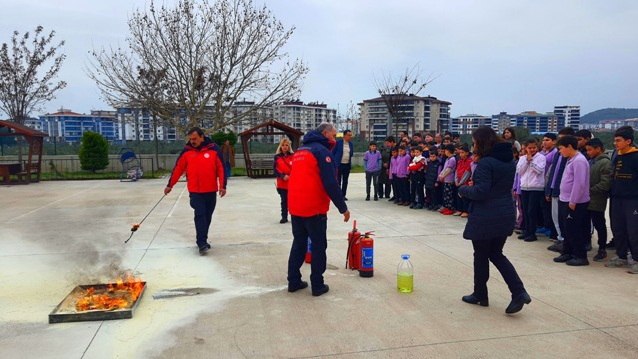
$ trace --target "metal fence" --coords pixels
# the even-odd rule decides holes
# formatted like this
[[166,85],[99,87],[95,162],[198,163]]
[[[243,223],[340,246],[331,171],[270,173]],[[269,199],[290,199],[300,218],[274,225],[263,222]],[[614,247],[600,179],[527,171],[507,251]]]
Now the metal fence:
[[[121,178],[124,167],[118,157],[110,156],[108,165],[105,169],[94,171],[83,170],[80,160],[77,156],[46,156],[42,158],[41,169],[41,180],[71,180],[94,179],[117,179]],[[150,157],[137,157],[145,177],[152,178],[156,176],[156,171],[154,158]],[[8,160],[3,158],[0,162],[5,163],[20,163],[16,160]],[[26,168],[26,160],[22,160],[22,169]],[[17,180],[17,177],[12,176],[12,180]],[[127,174],[125,172],[122,177],[126,178]]]

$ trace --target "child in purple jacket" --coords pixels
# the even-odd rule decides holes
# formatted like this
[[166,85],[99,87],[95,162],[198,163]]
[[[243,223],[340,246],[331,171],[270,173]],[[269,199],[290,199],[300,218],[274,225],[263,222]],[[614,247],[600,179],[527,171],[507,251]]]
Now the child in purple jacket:
[[370,193],[371,181],[374,189],[374,201],[378,201],[377,188],[377,184],[378,178],[381,168],[381,164],[382,160],[381,153],[377,150],[377,146],[376,142],[372,141],[369,145],[369,149],[364,155],[364,166],[366,177],[366,201],[370,201]]

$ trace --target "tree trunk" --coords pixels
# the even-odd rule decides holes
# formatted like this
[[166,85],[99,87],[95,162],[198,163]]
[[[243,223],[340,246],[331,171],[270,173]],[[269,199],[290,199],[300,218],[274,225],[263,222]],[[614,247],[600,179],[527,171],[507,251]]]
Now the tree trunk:
[[155,168],[158,170],[160,169],[159,158],[159,145],[158,132],[158,128],[156,116],[157,115],[153,114],[152,119],[154,127],[155,147],[155,158],[156,164]]

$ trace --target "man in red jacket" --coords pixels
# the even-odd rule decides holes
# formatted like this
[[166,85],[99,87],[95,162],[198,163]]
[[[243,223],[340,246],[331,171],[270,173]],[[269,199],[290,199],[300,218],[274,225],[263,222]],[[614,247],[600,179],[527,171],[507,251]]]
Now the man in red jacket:
[[216,203],[216,195],[219,190],[220,197],[224,197],[226,193],[227,174],[225,174],[220,148],[208,138],[200,128],[194,127],[188,131],[189,141],[179,156],[167,186],[164,191],[165,195],[169,194],[183,173],[186,172],[188,188],[191,206],[194,210],[194,219],[196,231],[196,241],[200,254],[205,254],[211,247],[208,241],[208,233]]
[[292,170],[290,174],[288,186],[288,207],[291,217],[293,241],[288,264],[288,291],[293,292],[307,287],[308,283],[301,280],[301,274],[300,269],[304,261],[309,239],[310,237],[312,257],[310,278],[313,296],[319,296],[329,291],[329,286],[324,284],[323,275],[326,269],[327,225],[327,214],[331,200],[344,216],[344,223],[349,220],[350,214],[337,181],[333,156],[330,149],[335,143],[336,128],[328,123],[322,123],[317,130],[308,132],[304,137],[303,144],[293,156]]

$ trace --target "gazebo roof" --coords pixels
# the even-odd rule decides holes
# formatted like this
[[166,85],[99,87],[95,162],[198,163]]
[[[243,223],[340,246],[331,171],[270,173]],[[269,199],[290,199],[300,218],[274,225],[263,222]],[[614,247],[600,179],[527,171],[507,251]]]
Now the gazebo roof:
[[302,136],[304,133],[301,131],[274,120],[269,121],[261,124],[257,126],[247,130],[239,134],[239,136],[243,136],[251,134],[262,128],[270,126],[281,130],[289,134],[296,134]]
[[35,137],[50,137],[47,133],[42,132],[16,122],[7,120],[0,120],[0,128],[5,127],[9,128],[13,130],[19,134],[26,136]]

